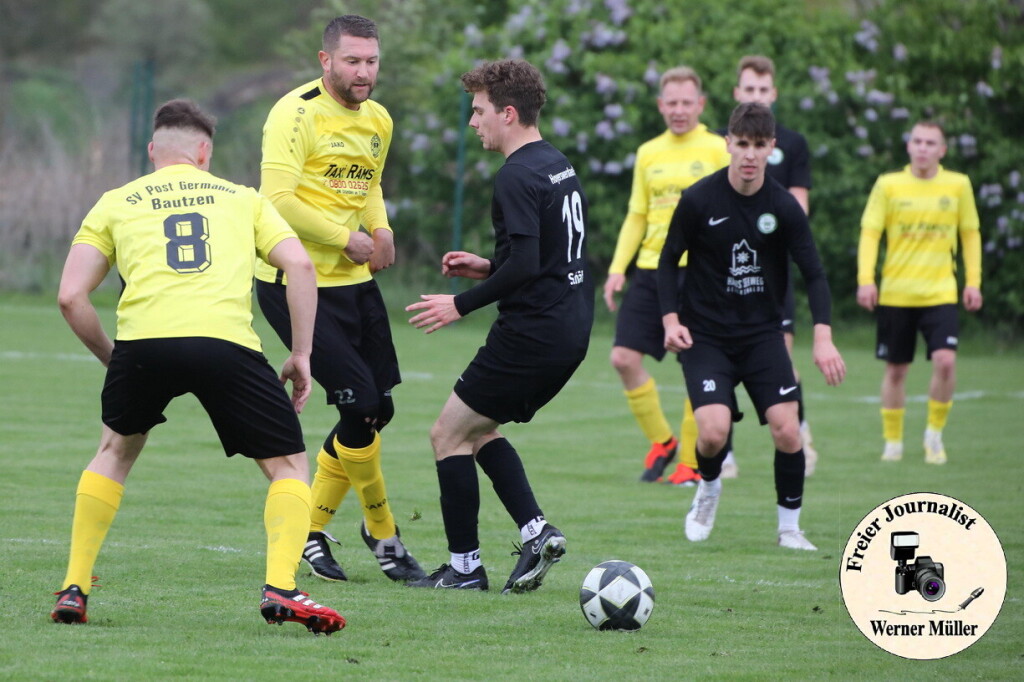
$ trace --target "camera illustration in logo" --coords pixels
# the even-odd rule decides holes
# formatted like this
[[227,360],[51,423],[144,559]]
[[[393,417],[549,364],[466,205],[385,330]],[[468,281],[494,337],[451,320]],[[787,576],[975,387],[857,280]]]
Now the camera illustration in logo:
[[920,556],[914,560],[915,552],[921,543],[918,532],[898,531],[891,533],[890,557],[899,563],[895,570],[895,593],[902,595],[915,589],[926,601],[936,601],[942,598],[946,589],[943,564],[934,562],[930,556]]

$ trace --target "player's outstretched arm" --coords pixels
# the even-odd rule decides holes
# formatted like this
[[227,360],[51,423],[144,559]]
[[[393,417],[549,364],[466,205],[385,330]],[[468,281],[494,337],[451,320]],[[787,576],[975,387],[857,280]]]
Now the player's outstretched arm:
[[420,311],[408,321],[418,329],[426,327],[425,333],[429,334],[463,317],[456,308],[453,295],[436,294],[420,295],[421,302],[411,304],[404,309],[408,312]]
[[292,341],[291,354],[284,364],[280,378],[283,383],[292,381],[292,401],[297,413],[301,411],[311,394],[310,358],[317,303],[317,288],[314,268],[305,249],[297,238],[287,238],[278,243],[267,256],[270,264],[284,271],[288,281],[286,293],[291,322]]
[[670,351],[675,352],[690,348],[693,344],[692,338],[688,328],[680,323],[679,318],[677,313],[668,313],[663,316],[663,325],[665,332],[664,340],[665,348]]
[[846,372],[845,364],[838,350],[832,341],[831,325],[814,324],[813,356],[814,362],[824,376],[827,384],[831,386],[837,386],[844,380]]
[[109,263],[107,257],[95,247],[88,244],[80,243],[72,245],[65,264],[59,288],[58,303],[62,314],[75,334],[106,368],[109,364],[114,344],[102,327],[97,313],[88,296],[103,280],[109,270]]
[[453,251],[445,254],[442,258],[442,274],[448,278],[459,277],[480,280],[486,279],[491,273],[491,261],[471,253],[462,251]]

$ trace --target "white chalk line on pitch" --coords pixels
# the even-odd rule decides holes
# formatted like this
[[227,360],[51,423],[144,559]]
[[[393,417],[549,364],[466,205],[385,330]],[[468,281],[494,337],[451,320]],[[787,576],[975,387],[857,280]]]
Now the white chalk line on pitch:
[[[44,544],[49,545],[68,545],[67,541],[48,538],[2,538],[0,543]],[[145,544],[136,544],[113,541],[104,543],[104,547],[111,547],[124,548],[132,550],[146,550],[157,549],[158,546]],[[247,550],[230,547],[222,545],[214,546],[209,546],[201,545],[194,548],[222,553],[245,553]],[[182,547],[192,547],[184,543],[162,543],[159,547],[167,547],[168,544],[177,544]]]
[[[59,360],[77,362],[87,361],[96,363],[96,359],[92,354],[76,353],[43,353],[27,351],[1,351],[0,359],[9,360]],[[991,397],[1024,400],[1024,391],[1010,391],[1003,393],[979,390],[955,392],[954,399],[960,401],[982,399]],[[621,385],[610,382],[588,382],[571,380],[567,386],[569,389],[574,387],[621,391]],[[403,380],[418,381],[431,381],[438,377],[433,373],[402,370]],[[844,397],[840,399],[845,401],[869,404],[879,404],[881,398],[877,395]],[[671,385],[659,384],[660,392],[685,394],[685,388],[681,385]],[[835,399],[834,395],[808,392],[804,394],[815,401],[826,401]],[[913,403],[927,403],[928,395],[909,395],[907,401]]]

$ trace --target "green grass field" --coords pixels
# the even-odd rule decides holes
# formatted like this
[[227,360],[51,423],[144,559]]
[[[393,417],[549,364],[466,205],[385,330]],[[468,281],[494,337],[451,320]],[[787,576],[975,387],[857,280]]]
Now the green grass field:
[[[792,552],[776,548],[770,436],[749,412],[735,435],[742,477],[726,483],[714,533],[705,544],[687,543],[681,527],[693,490],[637,483],[646,448],[607,360],[611,334],[606,319],[597,327],[589,358],[566,389],[532,423],[503,430],[521,453],[544,512],[568,537],[568,553],[538,592],[516,595],[416,591],[388,582],[358,537],[359,509],[354,497],[344,503],[330,529],[345,545],[335,552],[351,579],[346,583],[321,583],[300,569],[299,586],[346,615],[349,627],[332,637],[313,637],[298,625],[267,626],[257,611],[264,566],[262,515],[266,484],[256,466],[240,457],[227,460],[199,403],[188,395],[172,404],[128,481],[125,498],[96,568],[102,587],[92,590],[88,626],[58,628],[47,616],[64,573],[75,485],[97,444],[102,370],[66,327],[52,299],[11,297],[0,300],[0,458],[0,598],[3,608],[0,678],[7,680],[106,679],[482,680],[776,679],[1024,679],[1024,616],[1020,594],[1024,553],[1021,444],[1024,433],[1024,360],[1018,352],[996,351],[982,339],[969,339],[960,355],[958,397],[945,436],[949,465],[926,467],[918,451],[929,370],[922,361],[911,372],[905,460],[896,465],[881,465],[877,393],[882,367],[870,354],[872,332],[866,328],[834,332],[850,371],[845,385],[830,390],[809,363],[809,348],[797,345],[811,422],[822,460],[806,488],[802,525],[820,552]],[[845,541],[863,515],[888,498],[914,491],[935,491],[961,499],[983,514],[1002,539],[1009,571],[1007,598],[997,621],[979,643],[948,659],[921,663],[892,656],[866,640],[846,615],[837,578]],[[392,318],[406,382],[395,390],[397,417],[384,433],[384,464],[391,502],[407,544],[428,571],[448,558],[439,511],[437,483],[426,434],[458,373],[484,338],[486,315],[424,338],[396,311]],[[637,562],[651,577],[658,597],[647,627],[637,633],[595,632],[582,617],[577,600],[579,585],[590,567],[612,557]],[[515,563],[510,553],[518,534],[484,479],[480,528],[484,563],[498,589]],[[671,422],[677,426],[684,392],[675,361],[653,366]],[[309,448],[315,451],[336,414],[317,392],[302,417]],[[277,339],[261,321],[257,326],[275,365],[284,357]],[[396,309],[411,296],[388,293]]]

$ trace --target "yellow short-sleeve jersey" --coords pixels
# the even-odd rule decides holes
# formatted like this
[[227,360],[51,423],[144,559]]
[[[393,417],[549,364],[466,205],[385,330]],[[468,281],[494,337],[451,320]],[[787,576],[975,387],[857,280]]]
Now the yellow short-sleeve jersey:
[[[903,170],[884,174],[877,179],[868,200],[861,221],[861,253],[858,266],[858,283],[873,284],[877,255],[877,244],[884,233],[886,241],[886,255],[882,268],[879,302],[882,306],[917,307],[957,303],[956,258],[958,239],[973,244],[979,240],[979,220],[971,182],[966,175],[940,168],[933,178],[922,179],[915,176],[907,165]],[[965,267],[968,284],[980,286],[980,249],[964,248]]]
[[683,191],[702,178],[728,165],[730,160],[724,138],[708,130],[705,125],[700,124],[684,135],[675,135],[669,130],[641,145],[637,153],[628,212],[646,216],[646,231],[637,256],[637,268],[656,269],[672,216]]
[[[262,169],[288,172],[298,178],[295,197],[330,221],[354,231],[363,226],[371,230],[380,226],[368,224],[364,212],[387,219],[379,184],[393,133],[393,122],[385,108],[372,100],[364,101],[356,112],[344,107],[326,92],[321,79],[316,79],[293,90],[278,101],[270,111],[263,130]],[[305,239],[302,226],[292,224],[316,267],[318,286],[352,285],[371,279],[370,267],[353,263],[337,246],[327,245]],[[259,266],[256,277],[264,281],[274,281],[279,273],[268,266]]]
[[88,244],[98,249],[116,267],[125,284],[117,309],[117,340],[129,340],[199,336],[223,339],[260,351],[260,340],[252,328],[251,291],[257,258],[265,258],[280,241],[296,235],[267,199],[253,188],[237,185],[186,164],[168,166],[104,194],[85,218],[72,244]]

